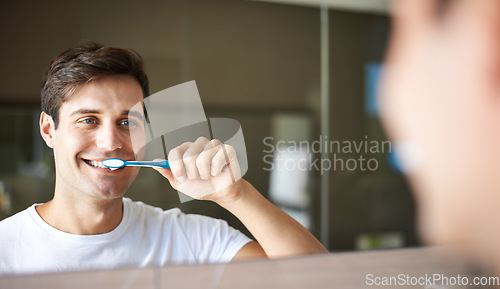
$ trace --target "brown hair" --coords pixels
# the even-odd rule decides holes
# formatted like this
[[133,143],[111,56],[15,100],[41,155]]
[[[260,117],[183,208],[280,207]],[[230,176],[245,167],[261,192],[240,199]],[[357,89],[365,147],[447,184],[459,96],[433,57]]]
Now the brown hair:
[[105,46],[92,42],[88,42],[66,50],[51,61],[44,75],[41,93],[41,109],[53,118],[56,129],[58,125],[59,111],[62,104],[71,97],[79,86],[104,76],[111,75],[125,74],[133,76],[141,86],[143,93],[143,97],[147,97],[149,93],[148,79],[143,67],[143,61],[140,55],[134,50]]

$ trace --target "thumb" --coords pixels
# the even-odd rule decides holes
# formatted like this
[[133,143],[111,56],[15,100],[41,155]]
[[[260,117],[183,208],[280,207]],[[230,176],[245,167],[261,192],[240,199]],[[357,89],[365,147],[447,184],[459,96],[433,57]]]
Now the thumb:
[[[174,189],[176,189],[176,185],[175,179],[171,170],[158,167],[153,167],[153,169],[154,169],[166,178]],[[159,159],[154,159],[154,161],[163,161],[166,159],[161,159],[157,158]]]

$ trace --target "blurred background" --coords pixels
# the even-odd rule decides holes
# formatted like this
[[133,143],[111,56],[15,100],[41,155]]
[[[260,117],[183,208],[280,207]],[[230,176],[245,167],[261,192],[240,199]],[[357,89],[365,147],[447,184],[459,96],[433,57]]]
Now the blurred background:
[[[389,151],[362,150],[358,152],[341,149],[328,151],[328,159],[339,166],[323,171],[313,168],[303,170],[294,165],[298,159],[320,160],[324,157],[308,148],[286,149],[296,143],[311,143],[324,139],[355,143],[386,142],[376,111],[376,85],[390,29],[387,0],[280,0],[258,1],[234,0],[105,1],[3,1],[0,10],[1,64],[0,69],[0,164],[0,220],[33,204],[51,200],[54,187],[54,166],[52,152],[44,144],[39,134],[40,90],[42,75],[50,60],[63,50],[86,40],[95,41],[108,45],[135,49],[143,56],[153,93],[190,80],[196,80],[207,117],[223,117],[238,120],[242,127],[246,145],[249,169],[245,177],[264,195],[303,224],[320,239],[330,251],[344,251],[419,246],[419,240],[415,233],[414,205],[407,183],[392,163]],[[186,213],[197,213],[225,219],[233,226],[249,234],[239,221],[225,210],[210,202],[193,201],[181,204],[177,194],[161,176],[151,169],[143,169],[125,196],[167,209],[178,206]],[[376,160],[377,169],[369,170],[340,168],[343,162],[360,157]],[[278,160],[289,161],[290,166],[280,168]]]

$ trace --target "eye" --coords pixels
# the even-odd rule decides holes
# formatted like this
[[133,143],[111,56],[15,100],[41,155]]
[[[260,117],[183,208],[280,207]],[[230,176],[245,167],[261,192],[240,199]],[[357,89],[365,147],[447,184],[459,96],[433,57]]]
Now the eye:
[[136,122],[133,120],[129,119],[125,119],[120,122],[121,125],[128,127],[133,127],[137,126],[137,122]]
[[97,121],[95,119],[91,118],[84,118],[86,119],[81,119],[79,122],[83,124],[92,125],[97,124]]

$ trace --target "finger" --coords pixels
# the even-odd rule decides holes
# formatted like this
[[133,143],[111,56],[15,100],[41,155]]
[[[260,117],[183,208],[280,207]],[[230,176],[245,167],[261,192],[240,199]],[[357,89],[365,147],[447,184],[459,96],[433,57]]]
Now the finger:
[[196,161],[199,155],[204,149],[205,145],[210,142],[207,138],[203,137],[199,137],[195,142],[190,145],[188,149],[184,152],[183,159],[185,169],[188,179],[192,180],[199,179],[200,176],[197,168]]
[[232,146],[226,145],[224,148],[227,164],[227,170],[231,178],[233,184],[241,178],[241,172],[237,158],[236,152],[234,148]]
[[215,177],[216,176],[217,176],[223,171],[224,167],[236,161],[236,153],[233,147],[229,145],[223,145],[219,150],[212,160],[212,164],[211,175]]
[[186,180],[186,172],[183,159],[183,156],[185,152],[190,146],[193,143],[189,142],[187,142],[171,150],[168,155],[169,164],[173,175],[177,181],[182,182]]
[[210,178],[211,174],[212,160],[217,153],[222,147],[222,143],[219,140],[213,139],[205,145],[203,152],[199,155],[196,161],[197,168],[201,179],[206,180]]

